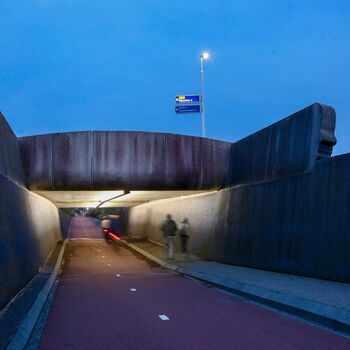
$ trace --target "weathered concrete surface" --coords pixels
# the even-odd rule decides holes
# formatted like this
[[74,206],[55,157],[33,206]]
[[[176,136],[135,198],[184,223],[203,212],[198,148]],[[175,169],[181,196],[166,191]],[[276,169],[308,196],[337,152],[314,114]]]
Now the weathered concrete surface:
[[322,160],[317,163],[314,171],[307,174],[293,177],[274,182],[268,182],[263,184],[232,189],[225,233],[225,252],[223,262],[238,265],[303,275],[320,278],[350,282],[350,179],[350,153],[330,160]]
[[57,208],[50,202],[40,197],[17,185],[0,174],[0,196],[1,200],[0,211],[0,294],[0,308],[24,286],[37,272],[56,243],[61,237],[60,222]]
[[231,143],[182,135],[139,132],[99,132],[95,131],[42,135],[19,138],[24,168],[29,189],[34,190],[113,190],[123,189],[142,190],[186,190],[217,189],[223,186],[227,173]]
[[[44,262],[51,250],[56,244],[57,240],[61,238],[59,211],[51,202],[30,192],[23,186],[24,180],[17,139],[2,116],[0,116],[0,158],[1,162],[0,171],[0,309],[37,273],[39,268]],[[62,221],[62,227],[67,227],[67,221]],[[65,215],[61,214],[63,219]]]
[[[163,238],[162,233],[159,228],[167,213],[171,213],[176,221],[179,223],[183,217],[188,217],[192,228],[191,238],[189,242],[189,246],[190,252],[203,258],[208,258],[219,261],[223,259],[225,223],[226,222],[230,193],[227,189],[219,192],[212,192],[208,194],[203,194],[157,201],[130,208],[128,220],[128,233],[134,236],[147,236],[156,241],[163,242]],[[176,248],[180,249],[178,240],[175,241]]]
[[9,178],[15,182],[21,185],[25,185],[25,178],[22,167],[21,155],[20,155],[18,142],[17,138],[11,129],[7,122],[3,116],[0,111],[0,172],[5,178]]
[[129,215],[129,233],[136,235],[147,235],[153,240],[162,241],[162,235],[158,226],[168,212],[179,222],[183,216],[188,217],[192,227],[192,234],[189,244],[190,252],[215,261],[236,265],[339,281],[350,282],[350,153],[339,157],[318,161],[313,172],[258,184],[236,186],[222,191],[177,199],[157,201],[132,208]]
[[232,145],[230,160],[230,173],[227,180],[227,185],[231,186],[234,185],[266,181],[302,173],[313,170],[316,160],[327,158],[331,156],[333,146],[337,142],[334,135],[335,123],[335,112],[332,107],[316,103],[237,142]]
[[226,142],[182,135],[158,133],[105,131],[101,132],[95,131],[53,134],[24,137],[19,139],[25,175],[29,189],[34,190],[115,190],[121,189],[134,190],[215,190],[233,185],[270,180],[311,171],[317,159],[329,157],[336,142],[334,135],[335,113],[334,108],[316,103],[244,139],[233,144]]
[[158,226],[167,213],[172,213],[178,222],[183,217],[188,217],[193,228],[190,244],[190,252],[215,261],[231,264],[320,278],[350,282],[350,199],[350,154],[329,159],[336,140],[334,136],[335,112],[331,107],[319,104],[315,104],[232,145],[230,163],[230,171],[227,181],[229,189],[215,193],[155,202],[132,208],[129,217],[129,232],[135,235],[147,235],[158,242],[163,240]]

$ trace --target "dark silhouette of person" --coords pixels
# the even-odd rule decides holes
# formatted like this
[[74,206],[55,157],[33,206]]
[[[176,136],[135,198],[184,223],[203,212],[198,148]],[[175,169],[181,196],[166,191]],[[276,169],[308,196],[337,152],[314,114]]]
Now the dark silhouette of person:
[[183,218],[180,225],[179,232],[180,237],[181,249],[182,253],[185,254],[187,253],[187,242],[190,234],[190,230],[191,228],[187,218]]
[[166,217],[161,226],[161,231],[163,231],[163,235],[165,242],[166,259],[171,259],[173,258],[174,250],[174,238],[176,234],[177,228],[177,226],[175,222],[172,218],[171,214],[167,214]]

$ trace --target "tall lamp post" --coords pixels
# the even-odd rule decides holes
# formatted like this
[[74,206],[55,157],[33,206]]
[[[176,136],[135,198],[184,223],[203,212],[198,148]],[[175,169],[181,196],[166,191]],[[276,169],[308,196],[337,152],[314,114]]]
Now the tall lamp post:
[[204,90],[203,71],[203,59],[207,59],[209,58],[209,54],[206,52],[205,52],[200,56],[201,70],[201,89],[202,107],[201,113],[202,115],[202,137],[205,137],[205,112],[204,95]]

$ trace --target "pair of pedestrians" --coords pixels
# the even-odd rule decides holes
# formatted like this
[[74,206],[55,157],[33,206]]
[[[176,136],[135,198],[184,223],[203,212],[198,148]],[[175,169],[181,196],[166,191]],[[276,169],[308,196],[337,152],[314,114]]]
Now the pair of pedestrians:
[[161,231],[162,229],[165,242],[166,254],[166,258],[172,259],[174,254],[174,238],[176,234],[177,230],[178,230],[180,237],[181,249],[183,254],[186,254],[187,250],[187,243],[189,235],[190,230],[190,226],[187,218],[183,218],[180,224],[179,231],[175,222],[172,218],[171,214],[167,214],[165,219],[161,226]]

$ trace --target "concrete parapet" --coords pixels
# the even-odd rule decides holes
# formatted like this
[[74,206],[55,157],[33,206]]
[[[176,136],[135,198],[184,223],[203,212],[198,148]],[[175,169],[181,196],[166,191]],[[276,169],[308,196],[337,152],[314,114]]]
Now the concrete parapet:
[[139,132],[87,132],[63,133],[25,137],[19,139],[22,154],[23,164],[28,186],[32,190],[109,190],[113,189],[148,190],[158,190],[217,189],[223,186],[227,172],[230,149],[231,143],[182,135]]
[[9,126],[7,122],[3,116],[0,111],[0,173],[4,176],[21,185],[25,185],[25,179],[22,167],[21,157],[20,155],[18,142],[17,138]]
[[314,167],[316,160],[330,157],[336,141],[334,134],[335,124],[335,112],[332,107],[316,103],[233,144],[231,149],[230,164],[230,170],[226,184],[228,186],[258,182],[271,180],[311,171]]

